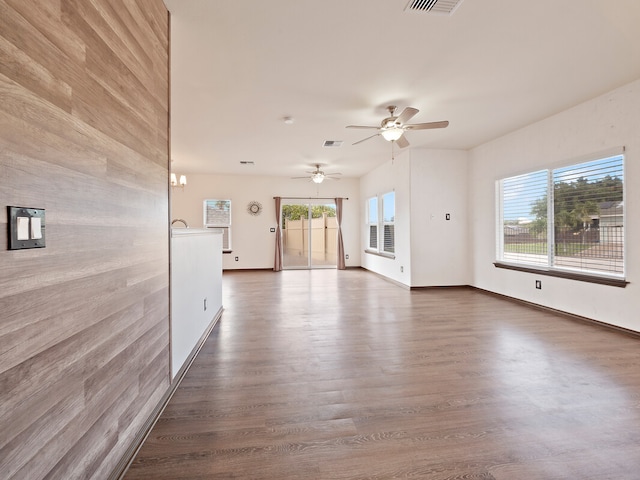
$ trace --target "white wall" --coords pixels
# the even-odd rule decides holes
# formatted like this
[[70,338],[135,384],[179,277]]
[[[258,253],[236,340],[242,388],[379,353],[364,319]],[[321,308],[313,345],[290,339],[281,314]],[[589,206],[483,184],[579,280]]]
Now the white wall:
[[[344,197],[350,199],[343,202],[343,239],[346,253],[349,257],[345,264],[349,266],[360,266],[360,230],[359,179],[342,178],[338,181],[326,179],[320,186],[303,179],[294,180],[289,178],[258,176],[187,174],[188,184],[184,190],[175,189],[172,194],[172,219],[181,218],[187,221],[190,227],[203,227],[203,199],[232,199],[232,254],[223,254],[223,269],[251,269],[274,268],[275,233],[271,233],[269,229],[276,226],[276,220],[274,196],[289,197]],[[250,215],[246,209],[249,201],[259,201],[263,207],[262,213],[257,216]]]
[[[411,286],[439,286],[468,285],[471,279],[469,262],[467,178],[468,156],[466,151],[413,149],[411,155]],[[450,220],[446,220],[446,214],[450,214]]]
[[[639,80],[609,93],[476,148],[470,152],[470,185],[469,208],[473,267],[471,284],[476,287],[634,330],[640,331],[640,289],[638,285],[640,262],[640,224],[637,220],[640,195],[640,84]],[[548,167],[586,155],[606,150],[618,146],[626,146],[625,170],[626,182],[625,212],[626,216],[626,278],[630,283],[626,289],[494,268],[496,234],[495,183],[497,179],[535,169]],[[535,290],[535,279],[542,280],[542,290]]]

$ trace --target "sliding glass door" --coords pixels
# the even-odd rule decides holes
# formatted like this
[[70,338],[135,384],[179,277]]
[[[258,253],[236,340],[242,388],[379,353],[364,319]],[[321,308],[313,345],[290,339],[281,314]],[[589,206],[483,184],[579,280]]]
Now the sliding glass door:
[[282,202],[282,235],[283,269],[335,268],[337,260],[337,231],[336,208],[333,202],[328,203],[321,201],[314,202],[307,200],[301,201],[289,200],[285,198]]

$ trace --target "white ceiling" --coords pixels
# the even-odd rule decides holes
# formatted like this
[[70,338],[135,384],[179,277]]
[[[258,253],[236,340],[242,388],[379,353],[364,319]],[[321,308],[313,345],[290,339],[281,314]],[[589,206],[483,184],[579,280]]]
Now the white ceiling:
[[[378,125],[386,115],[386,105],[412,106],[421,110],[410,123],[450,120],[448,129],[406,132],[411,147],[469,149],[639,78],[640,66],[640,0],[464,0],[451,17],[404,11],[409,0],[164,0],[171,13],[172,35],[171,114],[173,171],[180,173],[205,173],[298,176],[318,162],[326,172],[340,171],[345,176],[358,177],[390,158],[392,145],[378,136],[356,146],[350,145],[376,131],[345,129],[348,124]],[[341,148],[322,147],[324,140],[344,140]],[[255,161],[255,167],[241,166],[240,161]],[[292,126],[284,123],[286,115],[294,118]]]

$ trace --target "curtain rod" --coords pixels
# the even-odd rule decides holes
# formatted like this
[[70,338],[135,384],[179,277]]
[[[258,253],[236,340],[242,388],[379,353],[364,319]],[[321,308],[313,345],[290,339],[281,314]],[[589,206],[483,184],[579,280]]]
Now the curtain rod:
[[302,200],[334,200],[337,198],[341,198],[345,200],[349,200],[349,198],[347,197],[273,197],[273,199],[279,198],[283,199]]

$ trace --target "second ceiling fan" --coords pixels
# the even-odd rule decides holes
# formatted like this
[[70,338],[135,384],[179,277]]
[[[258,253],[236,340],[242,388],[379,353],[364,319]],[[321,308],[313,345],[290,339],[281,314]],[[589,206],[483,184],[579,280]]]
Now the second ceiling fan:
[[326,173],[320,169],[321,165],[319,164],[314,164],[316,170],[312,171],[307,171],[308,174],[312,174],[309,177],[309,175],[301,177],[291,177],[294,179],[303,179],[307,178],[317,184],[322,183],[326,179],[339,180],[341,179],[336,177],[343,174],[338,172],[330,173]]
[[406,107],[397,117],[395,114],[396,106],[388,106],[389,116],[382,121],[380,126],[370,126],[350,125],[345,128],[366,129],[378,129],[377,133],[356,142],[352,145],[356,145],[376,136],[382,135],[385,140],[394,142],[401,148],[407,147],[410,144],[404,135],[404,131],[430,129],[445,128],[449,125],[449,121],[443,121],[423,123],[411,124],[406,123],[417,114],[420,110],[410,107]]

